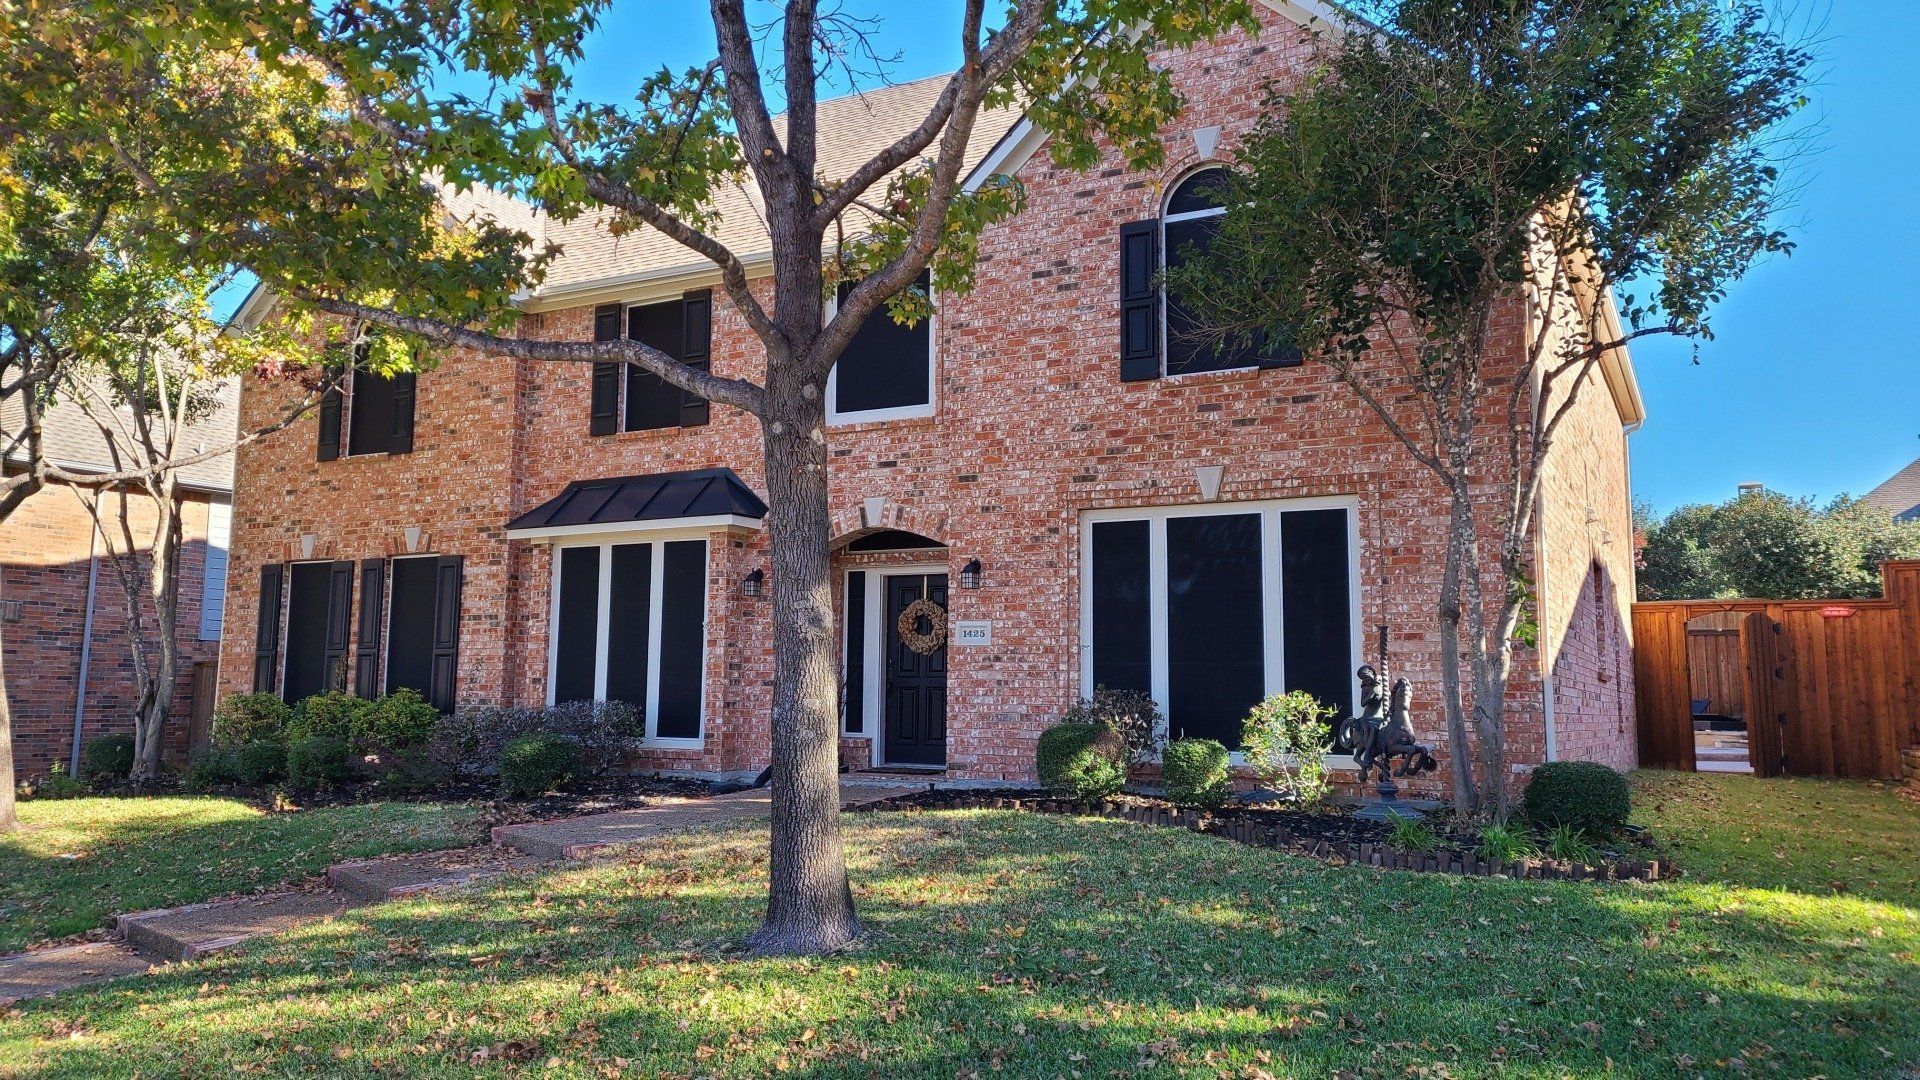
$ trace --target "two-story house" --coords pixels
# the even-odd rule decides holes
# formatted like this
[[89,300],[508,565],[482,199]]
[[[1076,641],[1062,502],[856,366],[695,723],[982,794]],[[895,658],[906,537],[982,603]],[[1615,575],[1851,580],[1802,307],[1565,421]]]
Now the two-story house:
[[[1213,354],[1180,331],[1191,314],[1160,291],[1156,271],[1224,212],[1207,181],[1258,117],[1266,85],[1295,78],[1309,49],[1308,11],[1287,0],[1263,0],[1261,31],[1159,56],[1189,101],[1158,173],[1132,173],[1117,158],[1084,174],[1056,168],[1044,151],[1048,133],[1013,112],[986,115],[976,132],[975,176],[1011,174],[1026,187],[1027,211],[985,233],[976,289],[936,298],[937,315],[911,327],[877,313],[839,361],[828,395],[843,688],[842,757],[851,767],[935,770],[958,782],[1030,780],[1038,734],[1096,684],[1149,691],[1176,732],[1236,742],[1247,709],[1269,692],[1305,688],[1345,712],[1354,706],[1354,672],[1386,625],[1393,670],[1416,683],[1416,724],[1441,743],[1434,625],[1446,519],[1444,492],[1350,391],[1298,355]],[[646,717],[640,768],[749,776],[767,764],[772,669],[758,422],[615,365],[546,364],[455,352],[429,373],[390,382],[362,375],[317,421],[241,452],[233,540],[234,580],[221,678],[224,691],[268,690],[295,699],[334,684],[366,694],[412,685],[442,706],[622,698]],[[1634,763],[1628,599],[1633,596],[1626,435],[1642,412],[1624,353],[1592,379],[1550,462],[1536,540],[1541,648],[1524,652],[1510,695],[1515,769],[1555,757]],[[568,341],[628,334],[717,372],[759,378],[765,358],[705,262],[657,233],[612,234],[590,217],[562,224],[502,195],[456,196],[456,211],[498,214],[564,251],[549,277],[522,299],[521,334]],[[822,168],[851,168],[918,120],[940,88],[934,79],[869,91],[821,106]],[[721,236],[743,254],[766,251],[749,193],[720,200]],[[279,391],[250,382],[243,411],[265,416]],[[948,614],[947,639],[927,641],[932,626],[921,600]]]

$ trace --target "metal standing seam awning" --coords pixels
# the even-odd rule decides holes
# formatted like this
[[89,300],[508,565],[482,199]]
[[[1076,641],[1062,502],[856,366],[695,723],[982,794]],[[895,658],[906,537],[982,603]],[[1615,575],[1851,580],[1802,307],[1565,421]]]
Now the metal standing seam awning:
[[730,528],[759,529],[767,510],[766,503],[729,468],[708,469],[578,481],[571,482],[559,495],[509,521],[505,533],[508,538],[538,541],[673,529]]

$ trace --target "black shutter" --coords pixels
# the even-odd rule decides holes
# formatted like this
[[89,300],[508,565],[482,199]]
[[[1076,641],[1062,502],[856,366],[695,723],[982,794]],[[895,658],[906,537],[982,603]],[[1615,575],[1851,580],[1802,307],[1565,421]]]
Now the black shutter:
[[346,371],[342,366],[330,365],[325,370],[325,376],[334,384],[323,393],[318,405],[318,434],[317,461],[331,461],[339,458],[341,450],[343,395],[339,382]]
[[843,729],[850,734],[864,734],[865,629],[864,622],[865,616],[866,572],[850,571],[847,576],[846,603],[844,614],[845,637],[843,693]]
[[281,621],[281,610],[285,571],[284,565],[276,563],[261,566],[256,645],[253,678],[253,693],[273,693],[277,691]]
[[[593,366],[591,385],[591,408],[590,435],[614,434],[618,429],[620,364],[612,362],[596,362]],[[596,342],[622,339],[623,334],[622,311],[619,304],[597,306],[594,317],[594,338]]]
[[1120,230],[1121,294],[1120,352],[1122,381],[1140,381],[1156,379],[1161,376],[1158,273],[1159,267],[1159,222],[1155,219],[1124,224]]
[[360,698],[371,699],[380,696],[379,663],[384,605],[386,562],[382,559],[369,559],[361,563],[361,601],[356,642],[354,693]]
[[413,444],[416,391],[416,376],[413,372],[395,375],[391,381],[391,414],[388,447],[388,454],[401,454],[413,452]]
[[326,691],[344,691],[347,687],[346,664],[351,642],[351,621],[353,582],[356,567],[352,561],[337,561],[330,566],[325,644]]
[[[688,366],[704,372],[710,372],[712,295],[710,289],[685,294],[682,306],[684,335],[681,359]],[[706,398],[684,390],[679,423],[683,427],[706,425],[710,418],[710,405]]]
[[462,556],[444,556],[439,559],[433,623],[433,648],[430,702],[442,712],[452,712],[455,703],[462,579]]

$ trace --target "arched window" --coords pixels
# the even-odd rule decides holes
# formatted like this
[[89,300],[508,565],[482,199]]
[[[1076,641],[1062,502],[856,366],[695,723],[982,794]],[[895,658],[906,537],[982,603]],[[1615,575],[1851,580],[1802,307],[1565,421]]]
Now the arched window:
[[1291,366],[1301,363],[1301,353],[1289,344],[1274,345],[1261,341],[1217,347],[1209,338],[1204,297],[1187,296],[1166,287],[1164,270],[1174,269],[1210,244],[1227,213],[1226,169],[1215,166],[1195,172],[1173,187],[1159,216],[1120,226],[1120,378],[1128,382],[1199,372]]

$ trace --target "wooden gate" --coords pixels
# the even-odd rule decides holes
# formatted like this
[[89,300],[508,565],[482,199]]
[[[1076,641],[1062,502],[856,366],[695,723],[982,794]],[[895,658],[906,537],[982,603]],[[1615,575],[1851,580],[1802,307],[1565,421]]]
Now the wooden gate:
[[[1641,764],[1649,767],[1691,770],[1695,767],[1691,702],[1696,686],[1718,687],[1728,702],[1737,699],[1749,731],[1749,752],[1756,774],[1898,778],[1900,749],[1920,742],[1920,562],[1896,562],[1883,566],[1884,599],[1847,601],[1695,601],[1634,604],[1636,690]],[[1726,617],[1701,623],[1701,635],[1689,635],[1689,623],[1717,612]],[[1695,663],[1713,665],[1698,681],[1691,677]],[[1738,652],[1727,648],[1726,631],[1737,634]]]

